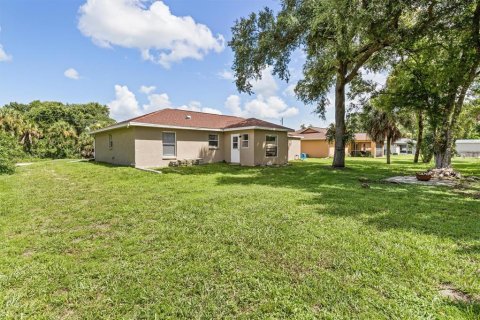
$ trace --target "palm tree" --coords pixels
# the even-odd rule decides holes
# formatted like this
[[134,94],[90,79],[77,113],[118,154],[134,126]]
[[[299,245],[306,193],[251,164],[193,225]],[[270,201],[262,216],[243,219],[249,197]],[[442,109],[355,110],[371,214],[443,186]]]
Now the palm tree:
[[37,126],[37,125],[32,122],[28,121],[23,124],[19,131],[20,135],[20,142],[23,146],[25,151],[29,153],[31,153],[32,147],[36,139],[37,139],[41,138],[42,134],[40,130]]
[[390,156],[391,158],[391,143],[401,138],[402,136],[401,132],[398,125],[398,121],[396,115],[388,112],[373,108],[366,108],[365,113],[365,117],[364,128],[369,136],[378,143],[383,143],[386,139],[387,145],[387,164],[391,163]]
[[25,123],[25,121],[21,114],[14,110],[5,108],[1,108],[0,111],[0,127],[4,132],[8,133],[13,136],[19,136],[22,129]]

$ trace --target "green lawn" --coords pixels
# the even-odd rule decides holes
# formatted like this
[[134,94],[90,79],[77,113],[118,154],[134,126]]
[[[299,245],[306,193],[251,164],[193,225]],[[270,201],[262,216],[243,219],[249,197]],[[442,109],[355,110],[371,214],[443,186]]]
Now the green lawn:
[[[125,167],[115,167],[87,162],[46,161],[19,168],[14,175],[0,177],[0,318],[78,319],[241,318],[285,318],[294,319],[329,318],[476,319],[480,317],[480,201],[452,189],[382,183],[384,177],[424,170],[425,165],[413,165],[410,158],[397,157],[391,166],[384,165],[384,159],[347,159],[348,170],[334,170],[329,167],[330,160],[311,160],[280,168],[245,168],[221,164],[185,168],[165,169],[162,176]],[[470,295],[470,302],[455,302],[441,296],[438,291],[444,284]],[[456,160],[455,167],[466,175],[480,175],[480,161]],[[362,188],[358,178],[369,178],[370,188]]]

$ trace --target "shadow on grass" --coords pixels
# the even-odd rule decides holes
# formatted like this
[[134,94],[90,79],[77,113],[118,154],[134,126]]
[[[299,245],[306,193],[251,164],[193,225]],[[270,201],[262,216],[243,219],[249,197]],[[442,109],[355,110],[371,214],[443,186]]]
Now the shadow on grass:
[[[217,175],[216,180],[219,185],[258,185],[302,190],[312,195],[311,200],[300,204],[316,207],[319,214],[343,217],[355,217],[367,224],[374,225],[380,230],[401,229],[460,240],[478,240],[480,232],[480,201],[458,196],[445,187],[437,187],[389,184],[382,181],[386,177],[414,172],[419,168],[410,165],[388,166],[364,161],[351,163],[348,169],[333,169],[324,163],[312,162],[295,163],[286,167],[273,167],[251,168],[218,164],[161,170],[165,173],[196,175]],[[371,188],[362,188],[360,179],[366,180]]]

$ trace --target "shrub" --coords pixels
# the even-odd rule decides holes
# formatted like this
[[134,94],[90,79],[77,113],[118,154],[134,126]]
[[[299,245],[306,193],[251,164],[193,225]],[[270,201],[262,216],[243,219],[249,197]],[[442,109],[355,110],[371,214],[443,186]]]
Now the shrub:
[[15,163],[18,158],[22,156],[22,152],[20,147],[15,137],[0,131],[0,174],[12,174],[15,170]]

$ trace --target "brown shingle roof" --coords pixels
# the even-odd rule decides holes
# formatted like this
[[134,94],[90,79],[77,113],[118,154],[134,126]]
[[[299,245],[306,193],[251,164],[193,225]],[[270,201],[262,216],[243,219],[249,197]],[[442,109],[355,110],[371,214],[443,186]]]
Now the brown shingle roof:
[[292,131],[294,130],[272,123],[254,118],[247,119],[239,117],[192,111],[177,109],[163,109],[154,112],[123,121],[112,126],[113,127],[117,126],[120,124],[135,123],[181,127],[192,128],[215,129],[227,129],[250,127],[259,127]]
[[132,122],[160,125],[184,127],[218,129],[222,129],[227,126],[237,123],[243,120],[243,118],[233,116],[229,116],[207,113],[174,109],[163,109],[158,111],[124,121],[125,123]]
[[[326,140],[326,135],[327,129],[325,128],[314,127],[310,127],[305,129],[301,129],[297,131],[295,131],[295,135],[300,136],[301,136],[303,140]],[[311,133],[305,132],[307,133],[302,133],[307,130],[311,132]]]
[[258,119],[254,118],[249,118],[243,120],[239,122],[225,127],[225,129],[239,128],[250,127],[261,127],[266,128],[277,129],[293,131],[292,129],[287,128],[283,126],[272,123]]
[[[302,137],[302,140],[327,140],[326,136],[327,128],[313,127],[308,127],[310,128],[302,129],[298,130],[293,133],[293,135]],[[365,133],[356,133],[354,139],[357,141],[369,141],[372,139]],[[302,133],[307,130],[310,131],[313,133]],[[313,132],[311,131],[315,131],[317,132]]]
[[367,133],[356,133],[354,139],[357,141],[370,141],[371,139],[368,135]]

